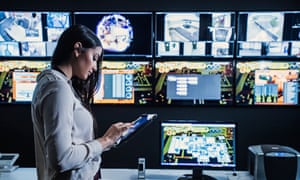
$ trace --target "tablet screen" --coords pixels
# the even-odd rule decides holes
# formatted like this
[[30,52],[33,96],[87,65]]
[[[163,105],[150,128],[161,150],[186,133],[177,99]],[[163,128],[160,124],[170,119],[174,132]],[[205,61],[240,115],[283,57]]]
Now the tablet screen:
[[152,122],[152,120],[157,118],[157,114],[142,114],[133,122],[133,126],[131,127],[126,131],[123,134],[116,142],[115,147],[119,146],[121,143],[126,141],[135,134],[139,131],[144,127]]

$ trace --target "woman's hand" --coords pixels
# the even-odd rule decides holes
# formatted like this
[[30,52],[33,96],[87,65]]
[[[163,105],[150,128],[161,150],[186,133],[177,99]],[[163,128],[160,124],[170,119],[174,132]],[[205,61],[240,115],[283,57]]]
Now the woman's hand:
[[134,123],[127,123],[120,122],[112,124],[102,137],[97,139],[102,145],[104,150],[105,151],[110,149],[120,137],[123,133],[125,131],[129,129],[133,124]]

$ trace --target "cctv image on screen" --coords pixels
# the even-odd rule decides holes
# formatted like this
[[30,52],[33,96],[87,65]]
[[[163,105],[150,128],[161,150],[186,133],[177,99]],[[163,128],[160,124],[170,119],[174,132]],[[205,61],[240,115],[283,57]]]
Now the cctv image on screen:
[[232,104],[233,98],[233,71],[232,62],[227,61],[225,62],[210,62],[188,61],[157,61],[155,64],[155,103],[163,105],[167,104],[172,105],[201,105],[205,104],[208,105],[227,105]]
[[192,167],[197,166],[210,167],[227,168],[231,168],[235,167],[235,158],[236,154],[235,149],[235,124],[216,124],[189,122],[187,119],[186,121],[174,122],[162,122],[161,127],[161,165],[168,166],[190,166]]
[[0,41],[0,56],[20,56],[20,50],[19,43],[17,42],[10,42]]
[[47,12],[46,14],[45,12],[46,18],[46,23],[47,37],[47,41],[56,42],[60,36],[63,31],[70,26],[71,22],[70,13],[68,12]]
[[36,57],[51,56],[53,52],[55,44],[63,31],[70,26],[70,13],[66,12],[53,12],[43,11],[39,12],[19,11],[0,11],[0,56],[29,56]]
[[99,104],[148,104],[152,103],[153,98],[152,87],[152,63],[149,61],[103,61],[102,67],[101,82],[100,90],[97,93],[94,98],[94,103]]
[[[278,49],[274,47],[275,44],[271,45],[270,52],[271,53],[265,54],[264,49],[263,42],[271,43],[283,41],[284,21],[284,13],[280,12],[239,12],[237,37],[238,43],[238,56],[252,56],[271,55],[275,55],[281,53]],[[287,51],[283,52],[282,51],[282,55],[284,55]]]
[[247,41],[282,41],[284,20],[284,14],[279,12],[269,12],[263,13],[256,12],[254,13],[249,13],[248,15],[247,28]]
[[105,55],[115,56],[119,55],[136,56],[148,56],[152,55],[152,13],[148,12],[86,12],[74,12],[74,20],[76,24],[83,24],[87,26],[93,30],[98,36],[102,44],[105,51]]
[[[157,49],[156,51],[158,56],[178,56],[182,54],[181,51],[182,48],[184,49],[184,55],[188,55],[192,56],[195,55],[201,56],[205,55],[205,43],[199,41],[200,19],[200,14],[192,12],[177,12],[179,13],[171,12],[156,12],[156,43]],[[184,46],[180,47],[182,42]]]
[[[231,56],[232,54],[228,49],[232,45],[231,41],[233,32],[234,16],[232,12],[219,12],[221,13],[203,12],[155,12],[155,34],[156,56],[204,56],[209,55],[222,57]],[[218,42],[218,47],[212,47],[211,42]]]
[[9,60],[5,61],[0,61],[0,103],[12,103],[31,102],[32,98],[33,91],[36,85],[36,77],[41,71],[50,67],[50,61],[40,61],[18,60]]
[[43,41],[42,26],[42,22],[41,13],[39,12],[16,12],[4,11],[0,11],[0,41],[16,41],[20,42],[25,41]]
[[236,83],[236,103],[243,105],[299,105],[299,74],[300,62],[287,62],[265,61],[249,61],[247,62],[237,62]]

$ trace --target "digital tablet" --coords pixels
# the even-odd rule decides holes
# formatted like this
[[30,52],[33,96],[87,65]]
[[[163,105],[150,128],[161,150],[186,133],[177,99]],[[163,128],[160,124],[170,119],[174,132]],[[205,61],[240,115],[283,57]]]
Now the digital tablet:
[[142,114],[134,121],[133,122],[133,126],[128,129],[128,130],[123,133],[121,137],[117,140],[114,146],[114,147],[118,147],[119,146],[125,142],[126,142],[133,137],[136,133],[140,131],[149,124],[155,119],[156,119],[158,115],[156,114]]

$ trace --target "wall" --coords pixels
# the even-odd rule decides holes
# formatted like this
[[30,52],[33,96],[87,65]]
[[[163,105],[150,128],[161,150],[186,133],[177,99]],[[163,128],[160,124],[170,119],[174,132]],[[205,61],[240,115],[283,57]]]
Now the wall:
[[[111,167],[136,168],[137,157],[146,157],[148,168],[159,168],[159,158],[160,138],[159,121],[169,119],[194,119],[206,121],[232,121],[238,124],[237,135],[238,139],[237,144],[237,155],[238,169],[247,169],[247,146],[255,144],[278,144],[290,146],[300,151],[300,147],[297,133],[300,125],[299,118],[300,114],[299,107],[209,107],[169,107],[133,106],[101,105],[95,105],[93,108],[100,127],[99,135],[103,134],[105,129],[107,129],[111,123],[118,121],[130,121],[136,118],[139,114],[147,112],[152,113],[154,112],[159,114],[158,120],[142,131],[136,137],[117,149],[113,149],[103,154],[103,167]],[[21,156],[17,162],[20,166],[34,166],[34,155],[32,125],[30,117],[30,105],[0,105],[1,122],[0,131],[0,146],[1,152],[19,152]]]
[[[112,122],[119,121],[129,121],[134,119],[140,114],[146,112],[155,112],[159,114],[159,119],[152,124],[131,141],[117,149],[113,149],[103,154],[103,167],[113,167],[136,168],[137,157],[146,157],[147,167],[152,168],[159,168],[159,124],[160,120],[171,119],[195,119],[207,121],[235,121],[238,125],[238,130],[237,134],[238,138],[237,147],[238,155],[237,159],[238,165],[238,169],[246,169],[247,165],[247,146],[254,144],[260,144],[269,143],[280,144],[290,146],[300,151],[300,146],[297,134],[300,124],[299,120],[300,112],[299,107],[217,107],[213,106],[209,107],[187,107],[139,106],[95,105],[93,108],[100,126],[100,135],[105,131]],[[72,11],[79,10],[85,11],[89,10],[124,11],[181,11],[203,10],[207,11],[238,10],[297,10],[296,0],[287,0],[279,2],[255,0],[247,1],[240,1],[226,0],[220,1],[216,0],[202,1],[191,0],[181,1],[175,0],[170,3],[166,1],[154,1],[148,2],[133,0],[128,3],[125,1],[109,1],[107,2],[92,0],[87,3],[84,1],[53,1],[43,2],[31,0],[25,3],[19,3],[15,0],[11,0],[1,5],[0,9],[9,10],[68,10]],[[32,127],[30,115],[30,104],[12,105],[8,105],[0,104],[0,152],[17,152],[21,154],[17,164],[24,166],[34,166],[34,156]]]
[[238,169],[247,169],[247,146],[255,144],[265,144],[265,143],[286,145],[300,150],[299,142],[296,133],[300,124],[298,118],[300,113],[298,108],[269,108],[263,107],[259,108],[237,107],[232,108],[222,107],[185,107],[128,107],[98,106],[94,108],[102,130],[107,128],[111,122],[124,119],[125,121],[136,118],[140,113],[149,112],[155,112],[159,114],[159,118],[142,132],[126,144],[117,149],[104,153],[103,160],[104,166],[113,167],[117,166],[124,167],[124,163],[131,167],[136,167],[136,162],[138,157],[142,156],[146,157],[148,167],[159,167],[159,158],[160,136],[159,123],[161,120],[172,119],[196,119],[206,121],[232,121],[236,122],[238,127],[237,132],[237,155]]

